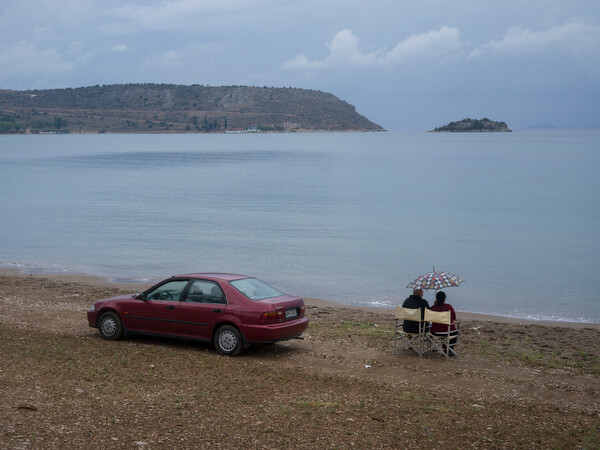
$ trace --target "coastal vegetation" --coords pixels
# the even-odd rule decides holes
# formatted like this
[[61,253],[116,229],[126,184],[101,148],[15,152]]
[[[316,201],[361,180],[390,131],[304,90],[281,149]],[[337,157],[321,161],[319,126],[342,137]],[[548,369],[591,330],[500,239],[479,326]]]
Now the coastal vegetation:
[[199,85],[145,84],[121,84],[76,88],[17,91],[0,89],[0,133],[113,133],[180,132],[272,131],[281,132],[316,131],[384,131],[383,128],[357,113],[355,107],[328,93],[308,89],[240,86],[225,86],[215,87]]
[[475,119],[467,118],[460,121],[453,121],[444,126],[435,128],[432,132],[511,132],[512,130],[508,128],[507,124],[504,122],[493,121],[487,118],[479,119],[481,120]]

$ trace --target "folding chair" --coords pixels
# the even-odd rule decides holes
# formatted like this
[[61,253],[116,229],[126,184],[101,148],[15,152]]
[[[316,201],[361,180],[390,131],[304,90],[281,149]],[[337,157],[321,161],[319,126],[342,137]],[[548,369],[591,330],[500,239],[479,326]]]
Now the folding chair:
[[[417,352],[417,353],[421,359],[424,351],[425,323],[422,318],[422,312],[421,308],[405,308],[398,306],[396,308],[395,328],[394,341],[394,353],[396,353],[398,341],[401,340],[401,349],[406,350],[411,349]],[[418,333],[409,333],[404,331],[403,326],[404,319],[405,320],[413,321],[418,323]]]
[[432,311],[426,308],[424,318],[425,322],[430,322],[445,325],[447,326],[447,331],[442,333],[432,333],[429,331],[424,335],[428,346],[426,352],[435,351],[445,356],[447,361],[450,355],[457,356],[457,353],[454,347],[457,345],[459,323],[455,322],[456,331],[451,331],[452,325],[450,311]]

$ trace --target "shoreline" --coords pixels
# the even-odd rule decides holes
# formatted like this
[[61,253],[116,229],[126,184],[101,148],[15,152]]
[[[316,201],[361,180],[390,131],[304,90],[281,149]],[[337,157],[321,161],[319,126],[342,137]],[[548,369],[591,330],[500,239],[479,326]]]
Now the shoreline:
[[11,136],[20,135],[24,136],[45,135],[94,135],[98,134],[111,135],[141,135],[148,134],[152,135],[161,134],[192,134],[209,135],[232,134],[236,135],[245,134],[292,134],[296,133],[300,134],[321,133],[352,133],[389,132],[385,129],[379,130],[360,130],[356,129],[340,130],[312,129],[295,129],[288,131],[284,130],[278,131],[279,130],[259,131],[243,131],[239,132],[233,131],[214,131],[208,132],[179,130],[175,131],[169,131],[165,130],[157,131],[108,131],[104,132],[94,131],[55,132],[39,132],[35,133],[31,132],[15,133],[0,133],[0,136]]
[[[64,447],[133,448],[194,448],[200,441],[214,447],[293,448],[398,448],[399,436],[406,448],[454,447],[458,441],[464,448],[595,448],[600,441],[600,327],[581,324],[528,322],[493,316],[459,313],[460,331],[457,357],[448,359],[434,351],[420,358],[413,350],[396,348],[394,311],[306,297],[309,326],[300,339],[250,347],[234,359],[219,355],[212,343],[133,334],[120,341],[105,341],[87,321],[86,312],[96,300],[123,294],[130,289],[145,288],[149,283],[118,284],[93,276],[73,274],[28,274],[0,268],[0,375],[8,388],[0,406],[0,448],[60,448]],[[306,437],[320,437],[310,443]]]
[[[80,284],[124,290],[141,291],[151,286],[160,280],[144,282],[113,281],[99,276],[77,273],[60,273],[42,272],[28,273],[16,268],[0,267],[0,276],[5,276],[23,278],[47,279],[69,283]],[[540,325],[549,327],[566,328],[590,328],[600,330],[600,323],[584,322],[540,320],[461,311],[457,310],[458,321],[477,321],[514,324]],[[334,300],[310,297],[302,297],[308,307],[360,310],[382,315],[389,315],[392,319],[394,315],[394,307],[383,307],[349,304]]]

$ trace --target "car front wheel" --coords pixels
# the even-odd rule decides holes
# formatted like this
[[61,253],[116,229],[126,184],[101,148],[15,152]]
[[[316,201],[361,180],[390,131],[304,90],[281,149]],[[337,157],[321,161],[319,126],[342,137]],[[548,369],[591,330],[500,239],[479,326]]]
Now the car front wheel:
[[98,323],[98,328],[100,336],[104,339],[109,340],[116,340],[121,338],[123,334],[122,324],[119,315],[113,312],[106,312],[100,316]]
[[230,325],[225,325],[220,327],[215,334],[214,341],[215,346],[219,353],[228,356],[236,356],[242,351],[242,338],[240,332],[234,327]]

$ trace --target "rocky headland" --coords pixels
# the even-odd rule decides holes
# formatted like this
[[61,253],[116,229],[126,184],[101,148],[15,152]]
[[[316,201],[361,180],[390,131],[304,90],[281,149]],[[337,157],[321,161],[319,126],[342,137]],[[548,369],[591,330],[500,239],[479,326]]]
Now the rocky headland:
[[247,132],[356,131],[386,131],[382,128],[357,112],[355,107],[329,93],[313,90],[289,88],[235,86],[214,87],[199,85],[145,84],[120,84],[77,88],[17,91],[0,89],[0,133],[136,133],[159,132]]

